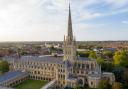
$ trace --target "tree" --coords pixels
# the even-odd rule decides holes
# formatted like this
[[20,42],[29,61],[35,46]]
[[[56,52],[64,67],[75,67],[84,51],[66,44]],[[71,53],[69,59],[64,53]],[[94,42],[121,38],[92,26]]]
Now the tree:
[[106,63],[104,62],[101,66],[102,71],[108,72],[112,72],[114,68],[114,65],[111,63]]
[[126,50],[123,49],[121,53],[121,59],[122,59],[120,63],[121,66],[128,67],[128,56]]
[[121,58],[121,54],[118,50],[117,53],[116,51],[113,57],[114,61],[115,66],[116,65],[119,65],[120,63]]
[[126,50],[123,49],[123,50],[115,52],[115,55],[113,57],[115,66],[116,65],[120,65],[121,66],[128,67],[128,56]]
[[123,78],[124,68],[120,66],[115,66],[113,70],[113,72],[115,76],[116,81],[118,82],[122,82],[123,80]]
[[115,82],[112,86],[112,89],[121,89],[121,84],[119,82]]
[[125,80],[128,84],[128,70],[125,70],[123,74],[124,81]]
[[77,55],[79,55],[81,57],[88,57],[89,56],[89,52],[81,52],[77,51]]
[[107,50],[103,52],[103,55],[109,57],[109,58],[113,57],[113,55],[112,51]]
[[105,63],[104,59],[100,57],[96,59],[97,63],[101,65]]
[[123,89],[128,89],[128,70],[126,70],[128,69],[124,70],[123,77],[123,81],[122,85]]
[[0,72],[2,73],[10,71],[9,70],[9,65],[7,61],[0,60]]
[[92,50],[89,54],[89,58],[94,59],[98,58],[96,57],[96,53],[93,51]]
[[111,87],[108,81],[106,80],[102,80],[99,82],[98,89],[111,89]]

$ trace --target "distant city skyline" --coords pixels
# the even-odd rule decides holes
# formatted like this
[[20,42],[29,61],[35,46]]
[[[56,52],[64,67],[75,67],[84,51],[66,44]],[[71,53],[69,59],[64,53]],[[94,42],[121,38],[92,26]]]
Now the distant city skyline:
[[[67,0],[10,0],[0,0],[0,41],[63,41],[64,36],[67,32],[68,12],[69,1]],[[70,0],[72,14],[73,30],[77,41],[91,41],[122,40],[128,40],[128,0]]]

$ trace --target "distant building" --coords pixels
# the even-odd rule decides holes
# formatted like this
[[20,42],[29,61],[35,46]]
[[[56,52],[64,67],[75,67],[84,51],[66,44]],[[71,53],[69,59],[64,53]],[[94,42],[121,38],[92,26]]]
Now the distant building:
[[[86,83],[89,87],[93,88],[97,88],[99,83],[101,79],[108,79],[110,84],[112,84],[115,80],[114,74],[112,73],[107,73],[101,72],[101,66],[94,60],[87,58],[77,57],[76,54],[76,43],[75,38],[73,35],[72,28],[72,24],[70,7],[69,8],[68,28],[68,31],[66,36],[64,36],[64,41],[63,45],[64,57],[42,56],[22,56],[18,59],[14,58],[14,60],[12,57],[10,60],[12,59],[12,62],[10,61],[11,65],[14,70],[19,70],[29,72],[29,78],[33,79],[50,81],[52,80],[56,80],[56,89],[62,89],[65,87],[69,87],[74,88],[78,85],[80,86],[84,86]],[[4,58],[7,59],[9,60],[9,58]]]

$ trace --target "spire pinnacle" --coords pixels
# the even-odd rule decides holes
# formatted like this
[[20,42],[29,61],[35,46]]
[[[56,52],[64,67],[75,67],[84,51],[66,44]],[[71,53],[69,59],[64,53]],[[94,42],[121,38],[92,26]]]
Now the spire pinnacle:
[[71,14],[70,3],[69,4],[69,11],[68,24],[68,37],[69,35],[71,42],[73,38],[72,27],[72,21]]
[[70,9],[70,2],[69,4],[69,11]]

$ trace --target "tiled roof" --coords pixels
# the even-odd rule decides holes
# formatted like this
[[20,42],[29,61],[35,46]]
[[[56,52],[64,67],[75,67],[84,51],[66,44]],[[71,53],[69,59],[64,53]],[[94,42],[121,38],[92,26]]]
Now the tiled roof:
[[16,77],[19,77],[24,75],[28,75],[28,73],[19,71],[12,71],[14,72],[9,72],[1,76],[0,77],[0,83],[1,83],[8,80],[12,79]]

